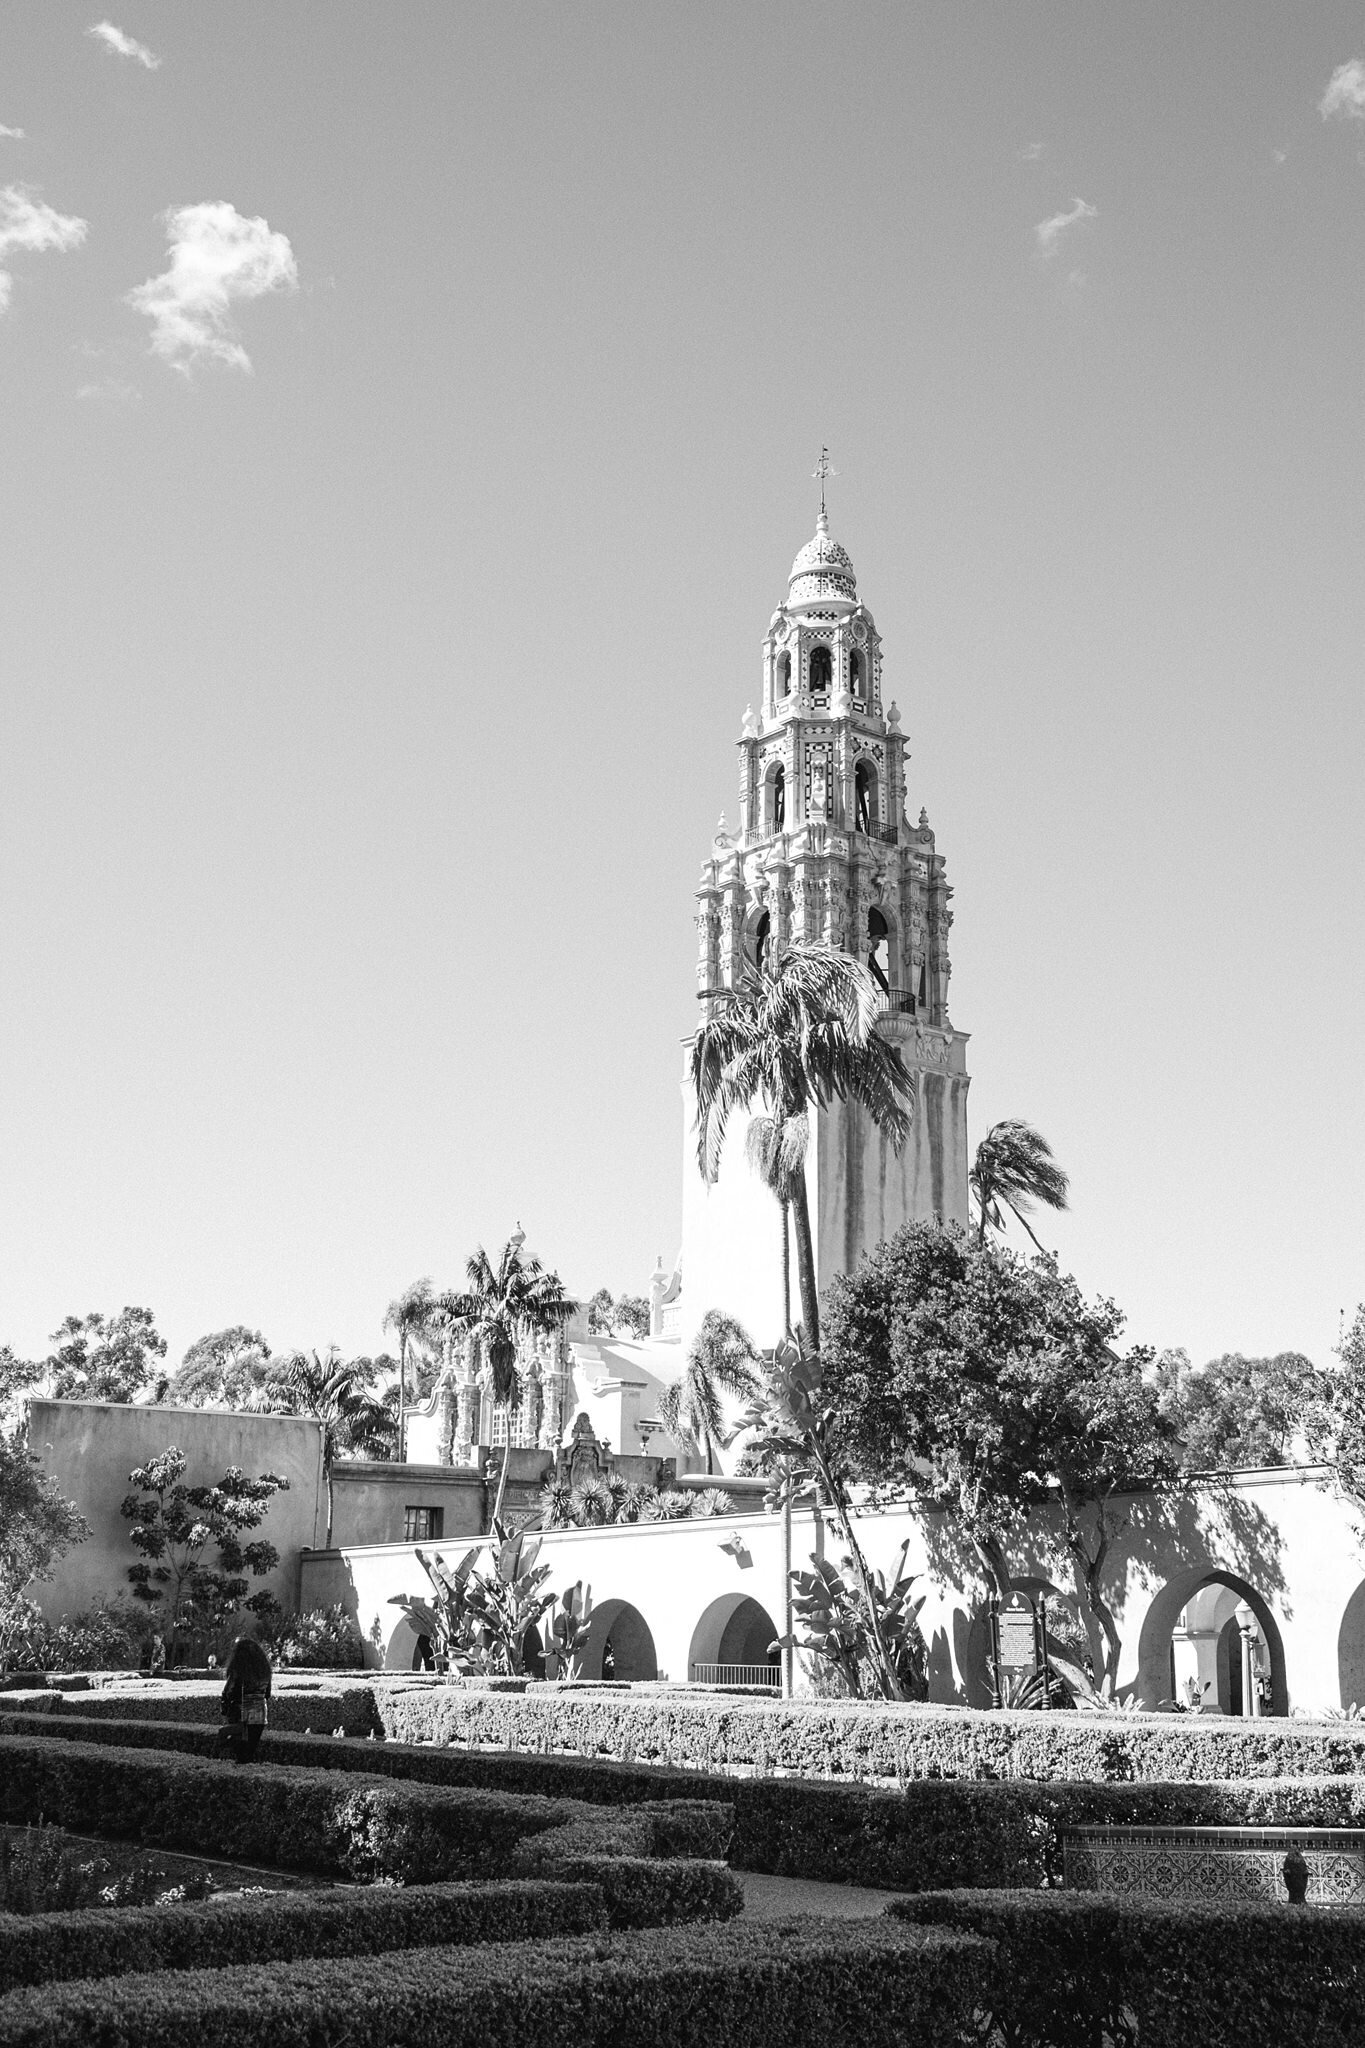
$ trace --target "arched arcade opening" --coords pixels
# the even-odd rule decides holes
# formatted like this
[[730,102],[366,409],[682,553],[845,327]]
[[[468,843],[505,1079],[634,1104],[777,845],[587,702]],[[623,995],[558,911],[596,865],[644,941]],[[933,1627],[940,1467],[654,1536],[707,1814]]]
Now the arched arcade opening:
[[770,1647],[780,1631],[767,1610],[753,1597],[733,1592],[710,1603],[694,1629],[689,1650],[688,1676],[694,1683],[778,1685],[780,1681],[780,1653]]
[[[1194,1567],[1170,1581],[1156,1594],[1143,1623],[1139,1643],[1138,1696],[1152,1707],[1169,1702],[1231,1716],[1287,1715],[1290,1706],[1282,1636],[1275,1615],[1259,1589],[1238,1574],[1216,1567]],[[1253,1619],[1245,1629],[1242,1623],[1248,1608]]]
[[595,1604],[590,1617],[588,1641],[579,1655],[580,1675],[587,1679],[602,1679],[652,1681],[659,1676],[653,1635],[642,1613],[629,1602],[617,1599]]

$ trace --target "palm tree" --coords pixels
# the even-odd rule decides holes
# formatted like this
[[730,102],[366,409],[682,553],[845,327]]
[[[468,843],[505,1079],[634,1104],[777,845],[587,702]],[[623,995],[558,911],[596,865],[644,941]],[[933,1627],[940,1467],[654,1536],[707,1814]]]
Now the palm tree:
[[689,1349],[682,1379],[664,1391],[658,1403],[660,1421],[675,1439],[690,1442],[704,1457],[707,1477],[714,1475],[714,1452],[730,1440],[724,1435],[723,1396],[725,1392],[750,1401],[759,1391],[756,1369],[760,1363],[750,1338],[738,1322],[718,1310],[707,1311]]
[[270,1400],[273,1410],[307,1414],[320,1423],[327,1496],[327,1543],[330,1548],[333,1517],[332,1468],[340,1455],[385,1456],[392,1445],[395,1424],[392,1411],[372,1390],[376,1374],[376,1362],[366,1357],[347,1361],[334,1346],[326,1354],[297,1352],[284,1361]]
[[796,1241],[800,1303],[807,1345],[813,1352],[820,1344],[815,1261],[804,1169],[812,1113],[838,1098],[859,1104],[899,1150],[911,1126],[905,1104],[915,1087],[897,1049],[873,1029],[883,994],[865,965],[827,945],[795,941],[783,948],[769,943],[760,965],[748,967],[733,988],[712,993],[717,1013],[700,1027],[692,1043],[691,1066],[700,1170],[708,1185],[717,1177],[731,1115],[747,1111],[759,1128],[748,1151],[779,1201],[789,1204]]
[[987,1225],[1003,1231],[1002,1202],[1020,1222],[1039,1251],[1045,1251],[1026,1218],[1038,1203],[1061,1212],[1068,1207],[1069,1179],[1055,1159],[1047,1139],[1023,1120],[1007,1119],[992,1125],[978,1145],[968,1181],[979,1207],[978,1241],[984,1243]]
[[491,1370],[493,1400],[515,1409],[521,1397],[515,1368],[519,1340],[530,1335],[546,1334],[563,1326],[577,1307],[557,1274],[546,1269],[537,1257],[523,1255],[524,1235],[519,1230],[502,1249],[495,1267],[482,1245],[466,1264],[466,1291],[442,1296],[433,1304],[436,1323],[449,1334],[467,1334]]
[[388,1305],[382,1328],[396,1332],[399,1345],[398,1410],[396,1459],[403,1463],[405,1453],[406,1391],[408,1352],[413,1344],[424,1350],[432,1334],[434,1297],[430,1278],[422,1278],[410,1284],[403,1293]]

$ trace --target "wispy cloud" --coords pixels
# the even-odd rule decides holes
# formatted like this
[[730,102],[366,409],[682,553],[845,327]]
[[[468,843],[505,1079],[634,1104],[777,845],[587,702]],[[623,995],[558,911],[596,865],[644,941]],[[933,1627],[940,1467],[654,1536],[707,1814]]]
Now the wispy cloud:
[[7,266],[12,252],[42,253],[51,251],[66,252],[79,246],[87,235],[88,223],[81,219],[62,215],[38,199],[28,188],[11,184],[0,190],[0,312],[4,311],[10,300],[13,280]]
[[1319,105],[1320,114],[1325,121],[1336,116],[1357,120],[1365,120],[1365,61],[1356,58],[1339,65],[1333,73]]
[[75,395],[78,401],[123,407],[136,406],[140,401],[141,395],[135,387],[113,377],[106,377],[96,382],[89,382],[78,387]]
[[107,20],[93,25],[86,31],[90,36],[98,40],[113,53],[133,60],[149,70],[159,68],[162,60],[147,47]]
[[1021,161],[1032,162],[1041,160],[1045,152],[1045,146],[1041,141],[1030,143],[1021,149],[1019,153]]
[[1045,257],[1050,257],[1054,253],[1060,237],[1067,229],[1080,222],[1098,217],[1098,209],[1077,197],[1070,208],[1054,215],[1037,225],[1034,231],[1039,251]]
[[0,138],[15,139],[24,139],[26,133],[22,128],[7,126],[0,123]]
[[232,318],[233,301],[254,299],[276,290],[297,287],[297,265],[288,238],[271,230],[265,218],[246,219],[225,201],[184,206],[164,214],[170,247],[169,269],[128,294],[128,303],[152,320],[151,351],[187,377],[197,364],[211,361],[250,372],[251,362],[239,340]]

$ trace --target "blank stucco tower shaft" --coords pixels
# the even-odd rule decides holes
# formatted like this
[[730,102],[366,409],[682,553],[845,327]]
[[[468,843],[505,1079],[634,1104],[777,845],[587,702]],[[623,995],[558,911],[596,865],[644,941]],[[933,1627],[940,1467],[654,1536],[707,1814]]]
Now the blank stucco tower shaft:
[[[793,562],[787,599],[774,614],[764,643],[761,711],[746,710],[739,742],[739,824],[731,833],[722,820],[698,884],[698,990],[704,1013],[766,945],[796,938],[824,941],[866,961],[884,988],[884,1013],[877,1028],[897,1043],[918,1084],[911,1134],[898,1156],[862,1111],[837,1103],[817,1119],[806,1164],[819,1287],[908,1221],[935,1216],[967,1223],[966,1035],[953,1029],[948,1017],[950,890],[925,812],[914,826],[905,817],[905,740],[894,701],[883,710],[881,644],[869,611],[859,602],[851,557],[830,535],[823,508],[815,535]],[[684,1209],[681,1334],[686,1341],[710,1307],[734,1313],[759,1343],[772,1343],[781,1331],[781,1211],[743,1157],[744,1118],[734,1120],[717,1183],[706,1189],[698,1170],[692,1100],[684,1082]]]

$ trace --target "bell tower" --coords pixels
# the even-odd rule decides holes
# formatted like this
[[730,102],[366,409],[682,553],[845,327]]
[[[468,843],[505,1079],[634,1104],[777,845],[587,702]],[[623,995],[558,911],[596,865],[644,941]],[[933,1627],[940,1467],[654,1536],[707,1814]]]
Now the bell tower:
[[[861,1110],[836,1102],[818,1116],[806,1164],[819,1286],[910,1220],[934,1217],[967,1223],[966,1037],[949,1020],[951,888],[924,809],[912,825],[906,814],[907,747],[896,702],[884,700],[882,648],[872,615],[858,597],[853,562],[829,531],[822,481],[829,467],[822,453],[820,511],[814,536],[798,553],[763,644],[759,710],[746,709],[738,742],[740,810],[733,832],[722,819],[697,885],[698,994],[703,1016],[768,945],[798,939],[822,941],[864,960],[883,992],[878,1030],[897,1043],[917,1082],[912,1131],[898,1156]],[[683,1338],[710,1307],[736,1315],[760,1344],[780,1335],[780,1211],[743,1156],[744,1119],[731,1133],[718,1181],[707,1189],[697,1171],[691,1095],[684,1086]]]

